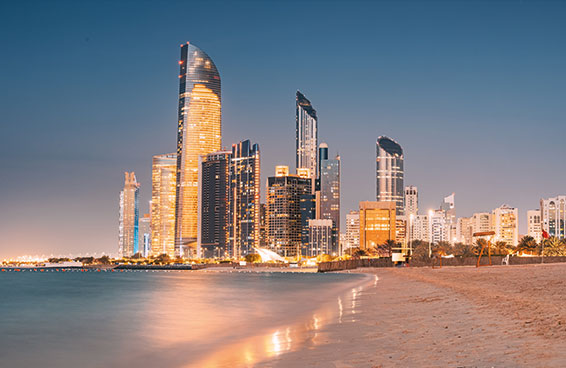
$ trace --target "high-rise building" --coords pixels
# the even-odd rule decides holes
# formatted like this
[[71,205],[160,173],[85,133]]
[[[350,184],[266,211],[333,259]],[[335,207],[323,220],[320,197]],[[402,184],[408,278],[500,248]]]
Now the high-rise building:
[[446,225],[448,233],[447,241],[453,244],[456,242],[457,228],[457,223],[455,205],[455,193],[452,194],[444,198],[439,209],[443,210],[446,218]]
[[360,242],[360,248],[365,249],[370,249],[383,244],[389,240],[396,241],[396,214],[397,206],[396,202],[391,201],[381,202],[364,201],[359,203]]
[[150,206],[151,216],[151,256],[156,257],[162,254],[166,254],[170,257],[175,257],[175,210],[176,188],[176,177],[177,157],[175,153],[166,154],[153,156],[152,167],[152,197]]
[[200,195],[200,206],[199,210],[200,228],[200,237],[198,242],[200,247],[200,256],[206,258],[221,258],[227,256],[228,247],[229,231],[228,219],[229,215],[229,185],[230,171],[231,151],[218,151],[201,156]]
[[455,242],[464,244],[469,245],[473,244],[472,217],[463,217],[457,219],[456,236]]
[[232,145],[230,168],[229,191],[229,216],[228,220],[229,226],[229,252],[231,256],[237,258],[245,256],[252,253],[254,247],[259,247],[260,241],[260,150],[258,144],[252,145],[249,140],[245,140]]
[[302,247],[301,255],[308,255],[309,243],[309,221],[317,218],[316,213],[316,196],[313,194],[304,194],[300,196],[300,205],[301,221],[302,233],[301,237]]
[[[409,243],[414,242],[412,241],[418,240],[426,242],[430,242],[430,219],[429,215],[417,215],[413,216],[408,225],[409,227]],[[408,245],[411,246],[411,244]]]
[[278,175],[273,177],[269,177],[267,181],[267,198],[266,203],[267,225],[267,236],[269,246],[274,250],[285,256],[294,256],[300,253],[302,242],[301,201],[301,196],[311,194],[312,186],[312,178],[302,178],[295,175]]
[[151,231],[150,227],[151,223],[150,214],[148,213],[142,216],[139,220],[139,236],[138,251],[144,258],[149,256],[151,249]]
[[260,247],[265,247],[268,245],[267,240],[267,221],[266,204],[261,202],[260,207]]
[[546,231],[550,237],[556,237],[560,239],[564,239],[566,234],[565,232],[566,218],[566,196],[561,195],[556,197],[545,199],[541,199],[540,203],[541,219],[541,231]]
[[139,185],[136,179],[134,172],[125,172],[125,182],[123,190],[120,192],[119,213],[119,253],[121,257],[130,257],[138,252],[139,232],[139,208],[138,210]]
[[527,210],[527,223],[528,235],[534,238],[538,244],[542,240],[541,219],[541,213],[539,209],[535,210]]
[[430,239],[429,241],[433,244],[437,244],[441,242],[449,242],[450,228],[450,224],[445,211],[441,209],[433,211],[430,211],[428,216],[429,224],[429,233]]
[[418,213],[418,188],[415,186],[406,186],[405,189],[405,213],[404,213],[407,218],[411,215],[416,216]]
[[509,246],[517,246],[518,242],[518,209],[510,207],[506,205],[502,205],[501,207],[497,208],[492,211],[492,228],[495,233],[494,240],[505,242]]
[[175,249],[176,255],[185,256],[196,255],[198,227],[198,194],[199,156],[220,150],[221,146],[221,83],[219,74],[215,65],[209,56],[197,47],[188,43],[181,45],[181,51],[179,81],[178,127],[177,138],[177,172],[175,230]]
[[[492,231],[491,213],[485,212],[478,213],[474,213],[471,217],[470,222],[472,237],[474,233]],[[471,240],[475,243],[475,238]]]
[[360,247],[360,222],[359,211],[350,211],[346,216],[346,231],[345,236],[346,244],[342,245],[343,252],[348,253],[346,249],[352,248],[356,248]]
[[309,244],[306,253],[307,257],[312,257],[324,254],[337,255],[333,247],[334,239],[333,221],[329,219],[311,219],[308,226],[309,232]]
[[339,247],[340,219],[340,156],[336,156],[335,159],[321,159],[320,164],[320,213],[316,218],[323,219],[329,219],[333,221],[333,232],[332,253],[340,254]]
[[303,168],[309,169],[311,178],[315,178],[318,172],[317,167],[318,132],[318,125],[317,114],[311,103],[301,92],[297,91],[296,96],[296,169]]
[[403,151],[400,145],[392,139],[381,135],[377,140],[376,145],[376,200],[379,202],[388,201],[392,201],[396,203],[396,215],[400,216],[404,215],[404,160]]

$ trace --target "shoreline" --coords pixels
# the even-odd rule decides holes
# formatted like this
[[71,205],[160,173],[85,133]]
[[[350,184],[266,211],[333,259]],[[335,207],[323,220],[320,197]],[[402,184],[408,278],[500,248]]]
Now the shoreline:
[[463,367],[562,367],[566,365],[566,289],[566,264],[521,265],[506,267],[445,267],[441,269],[419,268],[367,268],[350,270],[350,273],[360,273],[377,276],[377,288],[368,288],[361,292],[355,321],[328,324],[321,331],[327,342],[311,349],[288,353],[256,366],[265,367],[321,366],[328,367],[436,367],[440,366]]

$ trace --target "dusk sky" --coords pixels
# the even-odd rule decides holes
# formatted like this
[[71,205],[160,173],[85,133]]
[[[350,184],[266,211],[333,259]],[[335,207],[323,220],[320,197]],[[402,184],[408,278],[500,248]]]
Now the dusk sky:
[[455,192],[457,216],[466,216],[506,204],[520,208],[520,234],[526,233],[526,210],[538,208],[540,198],[566,193],[565,97],[566,93],[566,2],[530,1],[309,2],[305,1],[268,2],[26,1],[3,1],[0,7],[1,70],[0,199],[0,259],[22,255],[58,255],[101,252],[118,253],[118,197],[123,185],[123,171],[134,171],[141,184],[141,213],[147,213],[151,190],[151,156],[175,151],[177,110],[179,44],[189,41],[205,51],[214,61],[222,77],[223,146],[248,138],[260,146],[262,157],[262,194],[264,198],[266,177],[272,175],[276,164],[295,165],[295,93],[298,89],[309,98],[319,115],[319,141],[328,143],[331,155],[340,154],[342,161],[342,218],[362,200],[375,200],[375,140],[384,134],[401,143],[405,153],[405,184],[418,186],[421,212],[438,207],[443,197]]

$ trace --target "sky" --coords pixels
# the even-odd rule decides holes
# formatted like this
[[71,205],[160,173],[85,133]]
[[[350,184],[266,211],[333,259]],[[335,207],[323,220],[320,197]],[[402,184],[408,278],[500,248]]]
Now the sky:
[[387,135],[402,144],[405,155],[405,184],[418,186],[421,212],[438,207],[443,197],[455,192],[457,216],[491,210],[505,203],[520,210],[520,233],[526,233],[526,210],[538,208],[540,198],[566,194],[564,127],[566,112],[566,42],[566,2],[524,1],[312,1],[193,2],[189,1],[3,1],[0,5],[0,259],[24,255],[49,255],[118,253],[118,197],[123,184],[123,171],[134,171],[141,184],[141,213],[147,212],[151,191],[151,156],[175,151],[179,46],[187,40],[204,50],[214,61],[222,78],[223,146],[248,138],[261,146],[262,183],[280,163],[295,167],[295,93],[298,89],[308,97],[319,115],[319,140],[328,143],[331,155],[340,154],[342,162],[342,217],[362,200],[375,200],[375,143],[378,136]]

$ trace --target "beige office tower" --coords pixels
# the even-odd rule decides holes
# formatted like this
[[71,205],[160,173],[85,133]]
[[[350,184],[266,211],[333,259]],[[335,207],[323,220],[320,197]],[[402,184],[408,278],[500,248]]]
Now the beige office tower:
[[119,251],[120,257],[130,257],[138,252],[139,220],[138,200],[139,194],[139,184],[136,179],[134,172],[125,172],[125,182],[123,190],[120,192],[119,213]]
[[215,65],[209,56],[197,47],[188,43],[181,46],[181,54],[179,79],[180,83],[179,92],[177,145],[177,178],[175,216],[175,254],[184,257],[196,256],[197,251],[199,156],[208,154],[221,149],[221,83],[219,74]]
[[152,188],[151,213],[151,256],[155,257],[165,253],[171,257],[175,257],[175,214],[176,180],[177,154],[171,153],[169,154],[157,155],[153,157],[152,172]]

